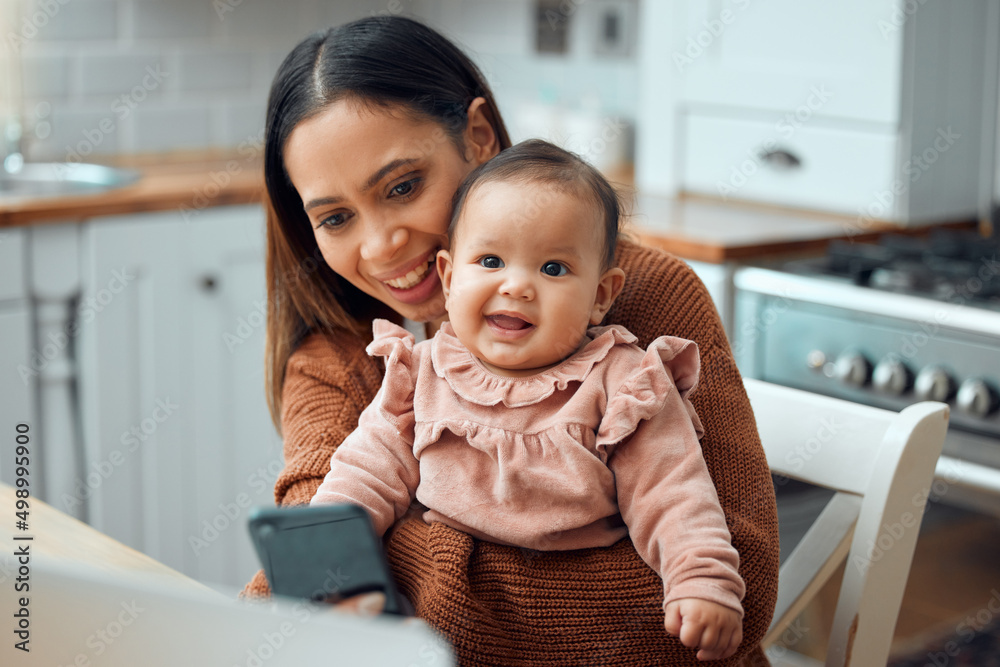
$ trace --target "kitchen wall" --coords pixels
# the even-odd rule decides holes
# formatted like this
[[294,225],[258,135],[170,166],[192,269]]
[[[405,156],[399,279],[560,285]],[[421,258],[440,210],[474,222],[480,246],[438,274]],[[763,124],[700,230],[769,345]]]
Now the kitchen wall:
[[[85,160],[88,155],[153,152],[235,146],[260,134],[268,88],[281,59],[302,37],[319,28],[374,14],[414,15],[449,35],[472,53],[492,83],[515,137],[539,134],[554,118],[549,109],[586,112],[593,117],[613,115],[634,118],[637,99],[635,49],[626,47],[625,54],[601,55],[592,47],[602,10],[625,6],[629,41],[633,41],[638,0],[561,0],[545,18],[569,26],[567,53],[538,55],[534,48],[534,2],[527,0],[284,0],[0,0],[20,11],[3,30],[6,53],[20,58],[23,74],[22,108],[29,160]],[[16,79],[7,76],[8,86],[17,90]]]

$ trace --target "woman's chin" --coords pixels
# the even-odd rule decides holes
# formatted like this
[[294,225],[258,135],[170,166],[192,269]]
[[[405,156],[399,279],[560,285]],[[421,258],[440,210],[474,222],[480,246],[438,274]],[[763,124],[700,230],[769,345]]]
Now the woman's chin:
[[428,323],[439,323],[447,318],[447,313],[445,309],[445,302],[443,294],[439,290],[438,293],[422,303],[416,304],[410,304],[397,302],[388,304],[398,313],[407,319],[417,322]]

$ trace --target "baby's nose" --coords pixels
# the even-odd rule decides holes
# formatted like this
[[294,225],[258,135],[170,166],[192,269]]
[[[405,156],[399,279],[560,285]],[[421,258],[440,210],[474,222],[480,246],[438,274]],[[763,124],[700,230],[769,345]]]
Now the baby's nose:
[[533,299],[535,295],[534,285],[532,279],[519,271],[513,271],[508,273],[501,286],[501,293],[505,296],[516,299],[529,300]]

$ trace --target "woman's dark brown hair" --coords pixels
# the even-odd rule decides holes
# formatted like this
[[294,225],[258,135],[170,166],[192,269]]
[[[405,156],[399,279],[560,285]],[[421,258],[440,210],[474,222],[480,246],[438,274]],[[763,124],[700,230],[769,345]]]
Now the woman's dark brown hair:
[[366,332],[374,315],[388,316],[388,308],[338,276],[324,262],[298,194],[291,183],[284,165],[284,148],[291,133],[301,122],[317,115],[336,102],[347,97],[370,106],[404,111],[418,118],[437,122],[457,145],[462,146],[468,107],[477,96],[485,99],[485,111],[501,149],[510,147],[510,140],[489,86],[475,64],[449,40],[415,20],[399,17],[370,17],[315,33],[294,48],[281,65],[272,84],[268,102],[264,152],[267,223],[267,251],[266,274],[268,298],[266,357],[267,397],[272,419],[280,433],[281,399],[287,360],[306,336],[314,331],[359,335]]

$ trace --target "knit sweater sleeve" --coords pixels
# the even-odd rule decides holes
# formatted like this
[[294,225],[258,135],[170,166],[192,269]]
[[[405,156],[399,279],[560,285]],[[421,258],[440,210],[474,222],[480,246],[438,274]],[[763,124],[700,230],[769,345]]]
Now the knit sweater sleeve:
[[[357,426],[361,412],[370,403],[380,387],[382,372],[377,362],[365,353],[366,340],[348,335],[330,336],[317,333],[307,338],[291,356],[287,364],[282,397],[282,430],[284,445],[284,467],[276,480],[274,492],[276,505],[283,506],[308,504],[323,480],[335,450]],[[244,589],[242,596],[248,598],[268,597],[270,593],[263,571],[259,571]]]
[[332,454],[357,426],[362,412],[373,399],[381,384],[382,374],[377,362],[365,353],[365,340],[345,335],[336,337],[314,334],[305,341],[289,359],[282,394],[282,427],[285,466],[279,475],[274,490],[276,504],[285,506],[307,504],[315,494],[329,468]]

